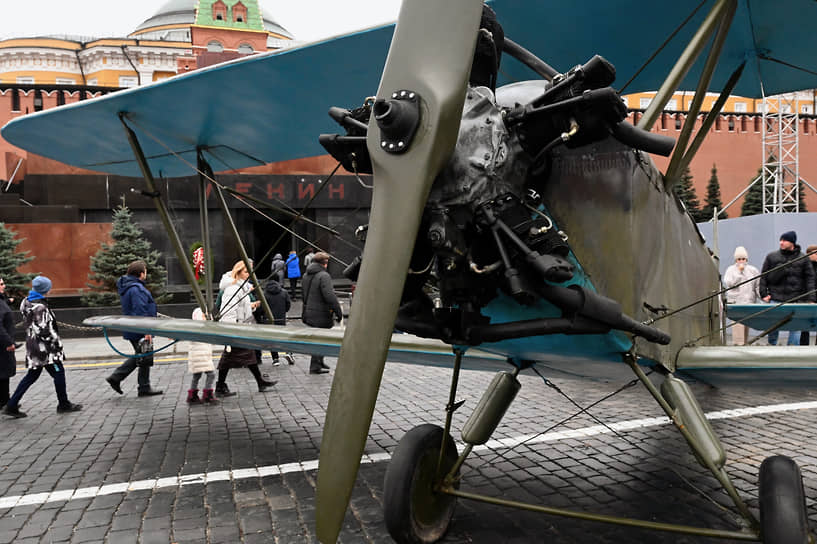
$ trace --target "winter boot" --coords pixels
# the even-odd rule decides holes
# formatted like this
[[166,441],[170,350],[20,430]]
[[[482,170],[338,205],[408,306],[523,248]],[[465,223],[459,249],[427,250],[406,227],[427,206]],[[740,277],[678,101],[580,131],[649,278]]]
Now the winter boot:
[[201,401],[198,395],[199,390],[197,389],[189,389],[187,398],[186,402],[190,404],[198,403],[202,402]]
[[226,383],[227,382],[216,382],[215,394],[219,397],[228,397],[236,395],[236,393],[230,391]]
[[203,393],[202,402],[209,404],[217,404],[220,402],[215,398],[213,389],[203,389]]

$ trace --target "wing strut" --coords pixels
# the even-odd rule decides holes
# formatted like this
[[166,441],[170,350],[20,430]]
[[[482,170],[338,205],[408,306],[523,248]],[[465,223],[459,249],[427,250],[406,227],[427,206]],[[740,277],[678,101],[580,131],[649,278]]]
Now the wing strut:
[[176,253],[179,263],[183,270],[189,284],[193,287],[192,291],[203,312],[208,313],[207,305],[200,291],[197,287],[197,282],[186,252],[172,223],[164,203],[161,198],[143,151],[136,135],[126,122],[126,116],[125,112],[120,112],[119,117],[125,131],[136,160],[139,165],[148,188],[147,196],[151,197],[157,210]]
[[[665,179],[668,186],[674,185],[696,154],[709,130],[721,112],[723,107],[742,74],[745,65],[745,61],[733,73],[716,101],[706,116],[699,129],[692,143],[683,154],[679,160],[678,164],[674,171],[670,171],[671,165],[668,167]],[[697,117],[697,112],[695,116],[688,115],[685,125],[688,123],[692,124]],[[679,148],[676,146],[676,154],[680,154]]]
[[675,92],[705,46],[707,41],[715,31],[727,10],[734,12],[736,0],[718,0],[681,55],[642,117],[637,124],[638,128],[648,131],[650,130],[668,101]]
[[207,195],[206,191],[209,181],[203,173],[206,166],[201,150],[197,148],[197,155],[199,182],[199,213],[202,241],[204,249],[205,285],[205,296],[207,305],[205,313],[208,317],[208,319],[212,319],[211,310],[214,306],[213,285],[214,276],[210,237],[209,220],[209,215],[207,203]]
[[[725,43],[735,12],[736,5],[733,1],[726,8],[702,72],[681,133],[676,144],[675,150],[666,171],[665,182],[670,188],[673,184],[683,170],[680,169],[694,125],[699,113]],[[723,91],[720,96],[725,96]]]
[[[254,269],[228,207],[222,191],[218,183],[212,183],[216,195],[218,203],[226,219],[229,230],[235,241],[242,259],[250,274],[250,278],[256,287],[256,295],[260,301],[265,314],[270,323],[274,322],[271,310],[261,288]],[[214,173],[199,149],[197,151],[200,175],[201,179],[214,179]]]

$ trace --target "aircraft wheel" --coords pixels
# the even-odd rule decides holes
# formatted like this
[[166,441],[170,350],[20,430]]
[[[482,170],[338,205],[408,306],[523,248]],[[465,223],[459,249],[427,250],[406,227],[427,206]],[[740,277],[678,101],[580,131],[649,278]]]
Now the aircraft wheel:
[[800,469],[792,459],[784,456],[774,456],[764,459],[759,472],[759,497],[761,536],[763,544],[803,544],[809,541],[808,523],[806,514],[805,495]]
[[[390,534],[399,544],[429,544],[441,539],[447,530],[456,505],[456,497],[434,492],[436,471],[444,429],[434,424],[424,424],[411,429],[400,441],[386,471],[383,497],[385,521]],[[456,445],[449,434],[446,438],[445,456],[441,472],[444,477],[458,459]]]

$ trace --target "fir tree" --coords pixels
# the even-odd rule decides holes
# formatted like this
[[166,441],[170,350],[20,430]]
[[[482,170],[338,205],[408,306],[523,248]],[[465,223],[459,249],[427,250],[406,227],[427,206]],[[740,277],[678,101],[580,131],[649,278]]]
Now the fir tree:
[[16,233],[0,221],[0,276],[6,284],[6,296],[14,298],[18,303],[28,291],[31,281],[35,275],[31,273],[20,273],[16,270],[22,265],[33,260],[28,251],[24,252],[18,251],[17,247],[23,240],[16,237]]
[[91,259],[91,272],[88,277],[89,283],[85,284],[91,289],[82,296],[82,303],[88,305],[113,305],[119,302],[116,284],[117,280],[125,273],[129,264],[136,260],[144,260],[147,266],[147,278],[146,285],[158,303],[168,298],[164,293],[167,274],[165,268],[159,264],[160,252],[152,249],[149,241],[144,237],[142,229],[133,222],[132,213],[126,206],[120,205],[113,212],[112,244],[103,243],[100,249]]
[[711,176],[707,186],[707,192],[704,206],[701,211],[702,220],[711,220],[717,208],[719,213],[719,219],[725,219],[729,216],[724,212],[722,212],[723,206],[721,199],[721,195],[716,166],[713,164],[711,171]]
[[762,168],[759,168],[755,176],[751,181],[757,180],[744,195],[744,200],[741,209],[741,216],[746,216],[759,214],[763,214],[763,183],[762,179],[758,179],[762,173]]
[[693,178],[688,167],[686,167],[680,179],[674,187],[676,194],[683,203],[691,216],[696,223],[702,221],[700,206],[693,184]]

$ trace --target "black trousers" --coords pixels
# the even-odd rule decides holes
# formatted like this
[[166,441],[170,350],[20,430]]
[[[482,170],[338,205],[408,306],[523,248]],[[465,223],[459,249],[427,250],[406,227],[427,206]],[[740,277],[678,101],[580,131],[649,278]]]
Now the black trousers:
[[0,408],[6,405],[9,399],[9,386],[10,378],[4,378],[0,380]]
[[[137,376],[138,384],[138,391],[143,392],[151,390],[150,381],[150,368],[153,364],[153,354],[145,357],[132,357],[126,360],[123,364],[116,368],[110,376],[111,379],[120,382],[126,378],[138,367],[138,372]],[[134,348],[135,355],[139,355],[138,348],[138,340],[129,340]]]

